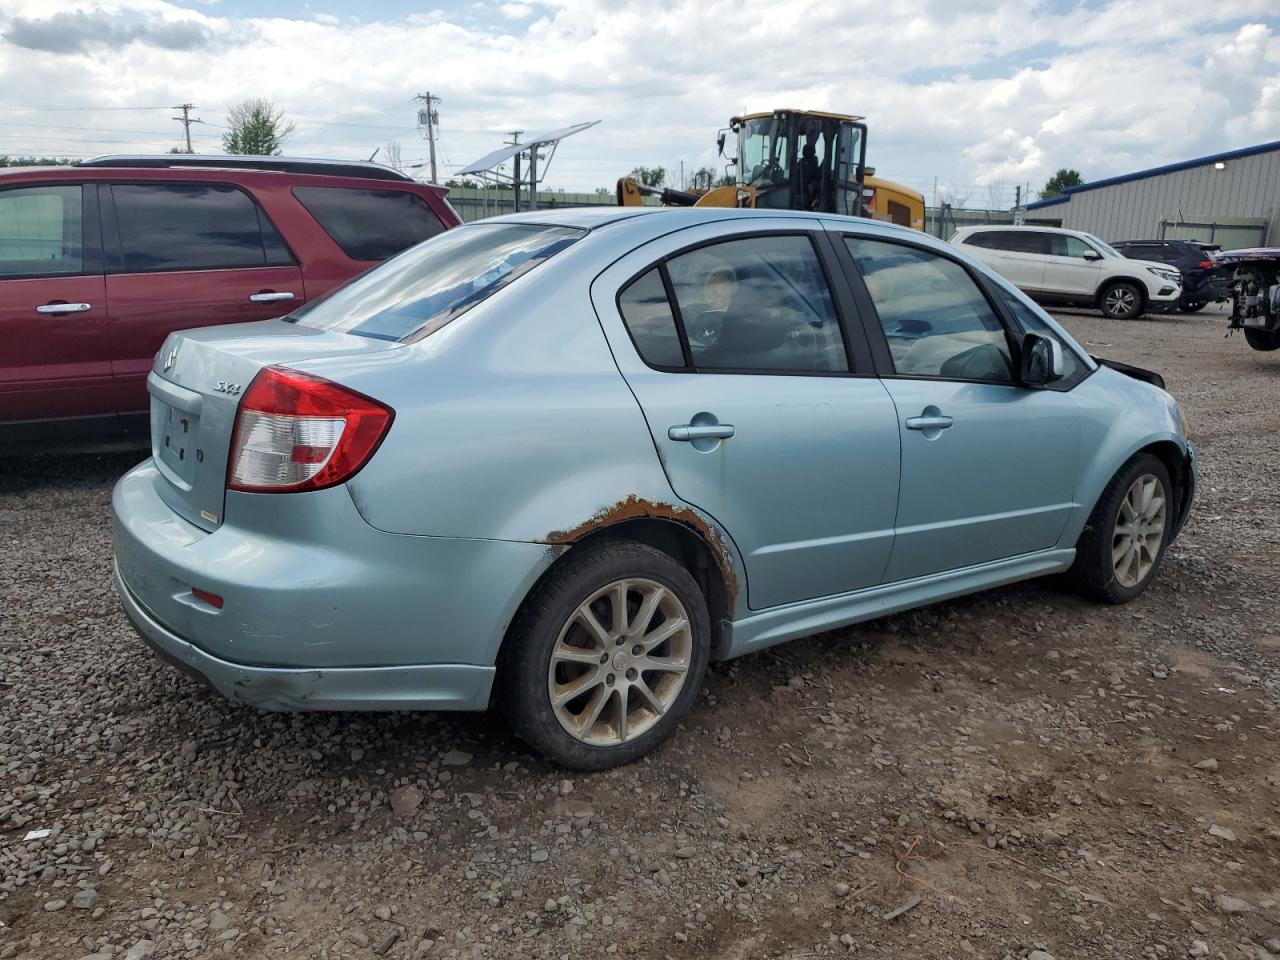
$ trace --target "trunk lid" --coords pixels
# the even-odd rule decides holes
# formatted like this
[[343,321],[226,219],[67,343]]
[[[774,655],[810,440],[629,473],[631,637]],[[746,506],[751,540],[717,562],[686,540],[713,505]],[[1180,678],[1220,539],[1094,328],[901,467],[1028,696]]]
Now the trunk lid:
[[222,523],[229,452],[240,398],[261,368],[274,365],[286,366],[306,360],[395,349],[397,343],[311,328],[279,320],[194,329],[171,334],[160,349],[148,378],[152,454],[159,473],[158,492],[171,509],[192,523],[211,532]]

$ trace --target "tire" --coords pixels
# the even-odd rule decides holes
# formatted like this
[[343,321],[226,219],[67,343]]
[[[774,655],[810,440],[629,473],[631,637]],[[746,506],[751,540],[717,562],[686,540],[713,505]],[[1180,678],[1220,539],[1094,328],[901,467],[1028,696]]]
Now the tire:
[[1273,351],[1280,348],[1280,330],[1270,331],[1247,328],[1244,331],[1246,341],[1251,348],[1260,351]]
[[[516,618],[499,676],[501,704],[516,735],[563,767],[593,771],[628,763],[652,751],[673,733],[700,690],[709,657],[711,632],[706,599],[687,569],[665,553],[643,544],[609,541],[576,549],[536,587]],[[627,622],[622,632],[614,618],[620,582],[625,584]],[[686,624],[642,653],[644,635],[655,637],[681,620]],[[634,619],[646,603],[652,604],[643,628]],[[666,669],[644,670],[641,663],[662,663]],[[583,608],[594,618],[599,630],[590,628]],[[559,705],[552,702],[556,692],[569,698]]]
[[1107,285],[1099,295],[1098,304],[1105,317],[1116,320],[1128,320],[1136,318],[1143,312],[1144,300],[1143,291],[1132,281],[1117,281]]
[[[1097,502],[1080,537],[1071,574],[1083,593],[1099,601],[1114,604],[1126,603],[1142,593],[1157,573],[1169,542],[1175,507],[1172,484],[1165,464],[1154,456],[1143,453],[1131,458],[1111,480]],[[1136,526],[1147,533],[1129,538],[1118,528]],[[1156,518],[1153,506],[1156,497],[1162,497],[1160,516]],[[1137,524],[1128,524],[1137,504]],[[1130,548],[1122,558],[1116,555],[1127,544]],[[1152,500],[1143,500],[1148,489],[1152,492]],[[1157,530],[1160,538],[1153,543]]]
[[1180,307],[1181,311],[1187,313],[1193,313],[1198,312],[1204,308],[1207,304],[1207,301],[1192,301],[1194,302],[1183,303]]

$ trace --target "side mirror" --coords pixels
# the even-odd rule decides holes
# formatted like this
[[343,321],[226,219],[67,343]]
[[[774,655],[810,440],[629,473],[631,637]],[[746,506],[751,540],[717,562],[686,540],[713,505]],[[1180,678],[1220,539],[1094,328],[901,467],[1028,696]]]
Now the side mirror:
[[726,141],[726,130],[722,130],[718,132],[717,141],[718,155],[724,156],[724,149]]
[[1091,250],[1083,255],[1083,260],[1091,262],[1096,262],[1102,259],[1102,255],[1095,251]]
[[1065,373],[1065,363],[1062,346],[1057,340],[1037,333],[1027,333],[1023,340],[1021,354],[1021,380],[1023,385],[1031,387],[1043,387],[1062,379]]

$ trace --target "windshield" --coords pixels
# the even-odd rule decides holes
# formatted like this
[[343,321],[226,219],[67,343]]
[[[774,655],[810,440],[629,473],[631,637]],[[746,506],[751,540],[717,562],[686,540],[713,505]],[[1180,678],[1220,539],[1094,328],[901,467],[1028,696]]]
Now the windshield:
[[387,340],[404,341],[428,335],[579,239],[587,232],[579,229],[532,224],[476,224],[449,230],[402,253],[362,275],[329,296],[300,309],[286,319],[299,325]]
[[1087,233],[1082,235],[1101,252],[1108,256],[1118,258],[1124,258],[1124,255],[1108,244],[1095,236]]
[[791,173],[791,161],[783,124],[779,118],[769,117],[744,122],[741,140],[740,167],[745,183],[759,187],[788,183]]

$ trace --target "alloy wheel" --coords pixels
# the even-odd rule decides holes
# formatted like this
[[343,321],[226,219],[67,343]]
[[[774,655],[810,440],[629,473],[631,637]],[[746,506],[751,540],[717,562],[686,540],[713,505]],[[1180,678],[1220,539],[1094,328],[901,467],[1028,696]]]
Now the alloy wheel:
[[1133,482],[1121,503],[1114,529],[1112,547],[1112,558],[1116,581],[1128,589],[1137,586],[1148,576],[1159,554],[1164,537],[1167,499],[1162,482],[1153,474],[1143,474]]
[[557,720],[568,733],[580,741],[599,746],[615,746],[644,734],[673,706],[684,686],[692,660],[693,638],[689,615],[674,592],[653,580],[638,578],[613,581],[579,604],[560,631],[549,661],[548,694]]
[[1136,309],[1136,298],[1133,292],[1125,287],[1115,287],[1108,291],[1104,299],[1104,308],[1108,315],[1114,317],[1123,317],[1128,316]]

